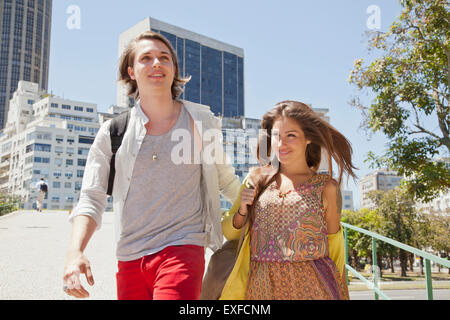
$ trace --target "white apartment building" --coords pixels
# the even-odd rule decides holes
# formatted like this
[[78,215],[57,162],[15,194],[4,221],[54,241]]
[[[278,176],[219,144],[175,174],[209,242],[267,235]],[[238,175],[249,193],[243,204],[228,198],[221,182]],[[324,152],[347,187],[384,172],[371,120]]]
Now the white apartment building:
[[354,210],[353,199],[353,192],[349,190],[342,190],[342,209],[347,210]]
[[371,191],[378,190],[387,191],[393,189],[398,186],[400,186],[401,181],[403,178],[402,176],[398,176],[396,172],[390,171],[386,169],[380,169],[362,177],[359,182],[360,188],[360,202],[361,208],[366,208],[373,209],[374,205],[372,201],[368,198],[367,194]]
[[[20,80],[18,87],[11,100],[6,125],[0,137],[0,191],[21,197],[24,202],[24,209],[34,208],[37,195],[36,184],[40,178],[44,178],[49,190],[43,207],[47,209],[71,209],[78,201],[88,153],[100,126],[97,108],[95,104],[64,99],[39,91],[37,84]],[[108,209],[112,209],[112,201],[108,199]]]

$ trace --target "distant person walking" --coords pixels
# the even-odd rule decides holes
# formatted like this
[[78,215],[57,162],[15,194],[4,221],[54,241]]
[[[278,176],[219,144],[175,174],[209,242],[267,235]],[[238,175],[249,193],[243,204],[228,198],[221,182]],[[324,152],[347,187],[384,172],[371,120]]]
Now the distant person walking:
[[36,185],[36,187],[38,191],[38,196],[36,202],[36,208],[38,212],[42,212],[43,202],[48,191],[48,185],[45,183],[44,178],[41,178],[39,182]]

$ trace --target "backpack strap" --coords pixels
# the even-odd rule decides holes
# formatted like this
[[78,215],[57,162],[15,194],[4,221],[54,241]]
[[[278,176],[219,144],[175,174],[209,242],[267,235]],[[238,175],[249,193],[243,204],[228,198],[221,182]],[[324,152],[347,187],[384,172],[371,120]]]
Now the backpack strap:
[[113,154],[111,158],[110,165],[110,170],[108,184],[107,195],[112,195],[115,173],[115,157],[117,151],[121,145],[123,138],[127,128],[130,116],[131,110],[122,113],[116,117],[111,120],[110,130],[111,146],[111,150]]

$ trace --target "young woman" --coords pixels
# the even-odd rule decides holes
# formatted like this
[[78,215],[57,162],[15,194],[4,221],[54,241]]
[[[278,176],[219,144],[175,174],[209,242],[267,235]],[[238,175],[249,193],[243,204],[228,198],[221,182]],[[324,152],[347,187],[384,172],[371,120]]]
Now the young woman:
[[[224,233],[231,228],[236,230],[245,227],[246,233],[235,266],[228,279],[222,292],[221,299],[243,298],[248,299],[349,299],[348,290],[343,272],[343,238],[340,226],[341,202],[340,184],[344,173],[355,178],[354,167],[351,160],[352,148],[347,139],[306,105],[295,101],[285,101],[278,104],[262,117],[261,126],[268,134],[259,142],[258,153],[263,142],[267,144],[268,156],[273,160],[253,170],[244,183],[240,198],[231,211],[240,208],[228,219],[224,219]],[[323,149],[328,155],[328,174],[318,174]],[[339,169],[337,181],[332,178],[333,174],[331,157],[335,160]],[[258,154],[258,160],[264,159]]]

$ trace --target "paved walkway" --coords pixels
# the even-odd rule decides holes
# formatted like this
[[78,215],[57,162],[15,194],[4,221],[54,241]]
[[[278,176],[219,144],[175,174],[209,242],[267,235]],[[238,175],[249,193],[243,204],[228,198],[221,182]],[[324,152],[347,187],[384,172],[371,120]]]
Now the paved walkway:
[[[63,211],[45,211],[41,214],[34,211],[24,211],[0,217],[0,271],[0,299],[43,299],[48,300],[59,299],[71,299],[62,290],[62,278],[66,251],[69,244],[71,232],[71,224],[67,221],[68,213]],[[87,290],[91,293],[90,299],[115,299],[115,269],[113,227],[113,214],[105,213],[104,218],[104,223],[101,229],[95,233],[86,250],[86,254],[91,263],[96,284]],[[82,277],[82,283],[88,287],[86,280]]]
[[[66,251],[69,245],[71,233],[71,225],[68,221],[68,213],[64,211],[45,211],[39,214],[35,211],[22,211],[0,217],[0,300],[10,299],[19,300],[69,300],[76,299],[66,295],[62,290],[62,280]],[[95,232],[85,251],[86,256],[90,261],[95,283],[93,287],[89,286],[83,274],[81,280],[86,289],[90,292],[90,299],[97,300],[116,300],[116,282],[115,278],[116,268],[113,217],[113,213],[104,213],[101,229]],[[207,262],[212,253],[208,248],[206,254]]]
[[[0,217],[0,300],[69,300],[76,299],[66,295],[62,290],[62,277],[66,251],[69,245],[71,233],[71,225],[68,221],[68,213],[64,211],[45,211],[41,214],[34,211],[22,211]],[[116,267],[113,218],[113,213],[104,213],[102,228],[94,234],[86,249],[85,253],[90,262],[95,281],[95,285],[91,288],[83,275],[81,280],[86,289],[90,292],[90,300],[116,300],[116,283],[115,279]],[[373,295],[350,291],[351,299],[371,300]],[[208,248],[205,257],[207,264],[212,253]]]

